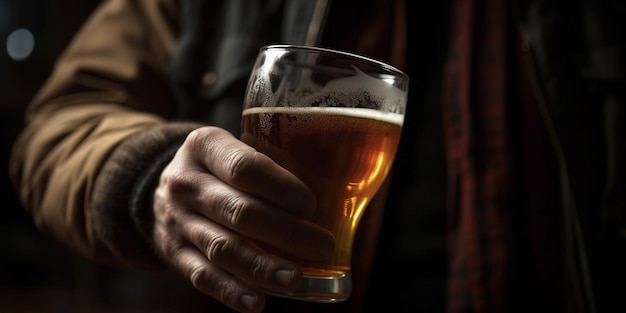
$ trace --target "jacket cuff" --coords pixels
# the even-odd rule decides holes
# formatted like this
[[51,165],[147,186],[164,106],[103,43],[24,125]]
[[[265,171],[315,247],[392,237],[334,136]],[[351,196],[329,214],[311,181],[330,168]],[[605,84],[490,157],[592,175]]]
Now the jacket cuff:
[[152,197],[162,170],[169,162],[188,134],[193,130],[204,125],[193,123],[181,123],[165,124],[133,135],[123,141],[112,153],[104,164],[95,181],[91,200],[92,214],[92,221],[95,233],[112,254],[116,256],[119,261],[128,265],[139,265],[143,267],[162,267],[152,248],[152,238],[151,233],[153,224]]

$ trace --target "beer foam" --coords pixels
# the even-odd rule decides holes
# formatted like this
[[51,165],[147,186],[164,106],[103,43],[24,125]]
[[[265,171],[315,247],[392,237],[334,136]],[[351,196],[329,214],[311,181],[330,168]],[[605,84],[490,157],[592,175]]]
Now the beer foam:
[[[311,115],[315,114],[332,115],[339,115],[352,117],[372,119],[397,125],[401,127],[403,126],[404,116],[403,114],[378,111],[364,108],[325,107],[255,107],[245,109],[242,114],[244,115],[253,114],[257,114],[269,116],[276,113],[295,115]],[[261,125],[262,128],[271,128],[271,125]],[[264,122],[269,123],[269,120]],[[263,124],[264,121],[260,122]]]
[[274,125],[273,119],[275,114],[284,114],[280,117],[281,123],[287,123],[290,128],[283,128],[281,135],[282,140],[290,140],[294,135],[292,131],[300,128],[299,125],[306,125],[309,119],[314,115],[323,115],[330,118],[338,116],[343,116],[370,119],[389,123],[402,127],[404,118],[403,114],[384,112],[363,108],[325,107],[254,107],[246,109],[242,112],[242,116],[253,114],[258,114],[258,124],[257,124],[259,132],[265,136],[269,136]]

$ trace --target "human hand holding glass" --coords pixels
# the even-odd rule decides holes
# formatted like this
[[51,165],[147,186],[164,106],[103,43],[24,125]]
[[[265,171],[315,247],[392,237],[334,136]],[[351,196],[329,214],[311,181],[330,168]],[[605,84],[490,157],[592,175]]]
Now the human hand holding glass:
[[315,210],[315,200],[309,188],[291,173],[267,157],[239,140],[226,130],[212,126],[198,127],[189,134],[162,172],[154,194],[152,208],[153,222],[150,230],[154,251],[159,255],[159,259],[188,279],[196,289],[216,299],[223,304],[239,312],[259,313],[263,310],[265,303],[265,289],[294,290],[301,280],[301,271],[291,262],[267,253],[259,248],[259,243],[271,245],[277,249],[306,259],[319,260],[327,259],[333,250],[334,240],[329,232],[306,220]]
[[303,260],[264,245],[270,252],[297,263],[302,269],[303,279],[299,289],[287,293],[268,289],[269,294],[315,302],[334,302],[346,300],[351,295],[351,261],[352,245],[359,221],[365,209],[384,181],[394,160],[403,124],[409,80],[407,75],[389,65],[357,55],[321,48],[279,45],[261,48],[250,78],[242,115],[241,139],[293,173],[312,190],[316,198],[317,210],[308,220],[331,232],[335,239],[335,249],[332,257],[325,261]]

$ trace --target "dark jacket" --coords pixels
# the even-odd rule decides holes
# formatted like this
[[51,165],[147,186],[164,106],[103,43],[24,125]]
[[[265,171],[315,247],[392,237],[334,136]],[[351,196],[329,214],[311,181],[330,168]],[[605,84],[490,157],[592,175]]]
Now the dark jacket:
[[612,286],[626,278],[624,268],[626,241],[626,127],[625,122],[626,62],[625,3],[611,1],[573,1],[562,7],[552,1],[521,1],[517,12],[528,43],[528,54],[534,65],[535,87],[540,100],[540,107],[558,159],[561,185],[561,221],[564,255],[563,266],[566,273],[564,285],[572,291],[570,310],[580,312],[583,306],[591,313],[594,305],[602,312],[611,310],[625,289]]

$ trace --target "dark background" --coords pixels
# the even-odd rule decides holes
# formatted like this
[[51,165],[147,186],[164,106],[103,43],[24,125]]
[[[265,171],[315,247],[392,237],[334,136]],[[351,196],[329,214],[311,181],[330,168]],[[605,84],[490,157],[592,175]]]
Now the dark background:
[[[90,262],[59,245],[36,230],[30,217],[20,204],[8,176],[9,155],[12,143],[23,126],[23,113],[26,106],[51,71],[55,59],[99,1],[93,0],[0,0],[0,110],[2,177],[0,215],[0,313],[25,312],[192,312],[198,306],[198,294],[188,284],[180,279],[164,275],[109,268]],[[8,53],[7,38],[17,29],[26,29],[32,33],[35,41],[34,49],[28,57],[22,60],[16,60]]]

